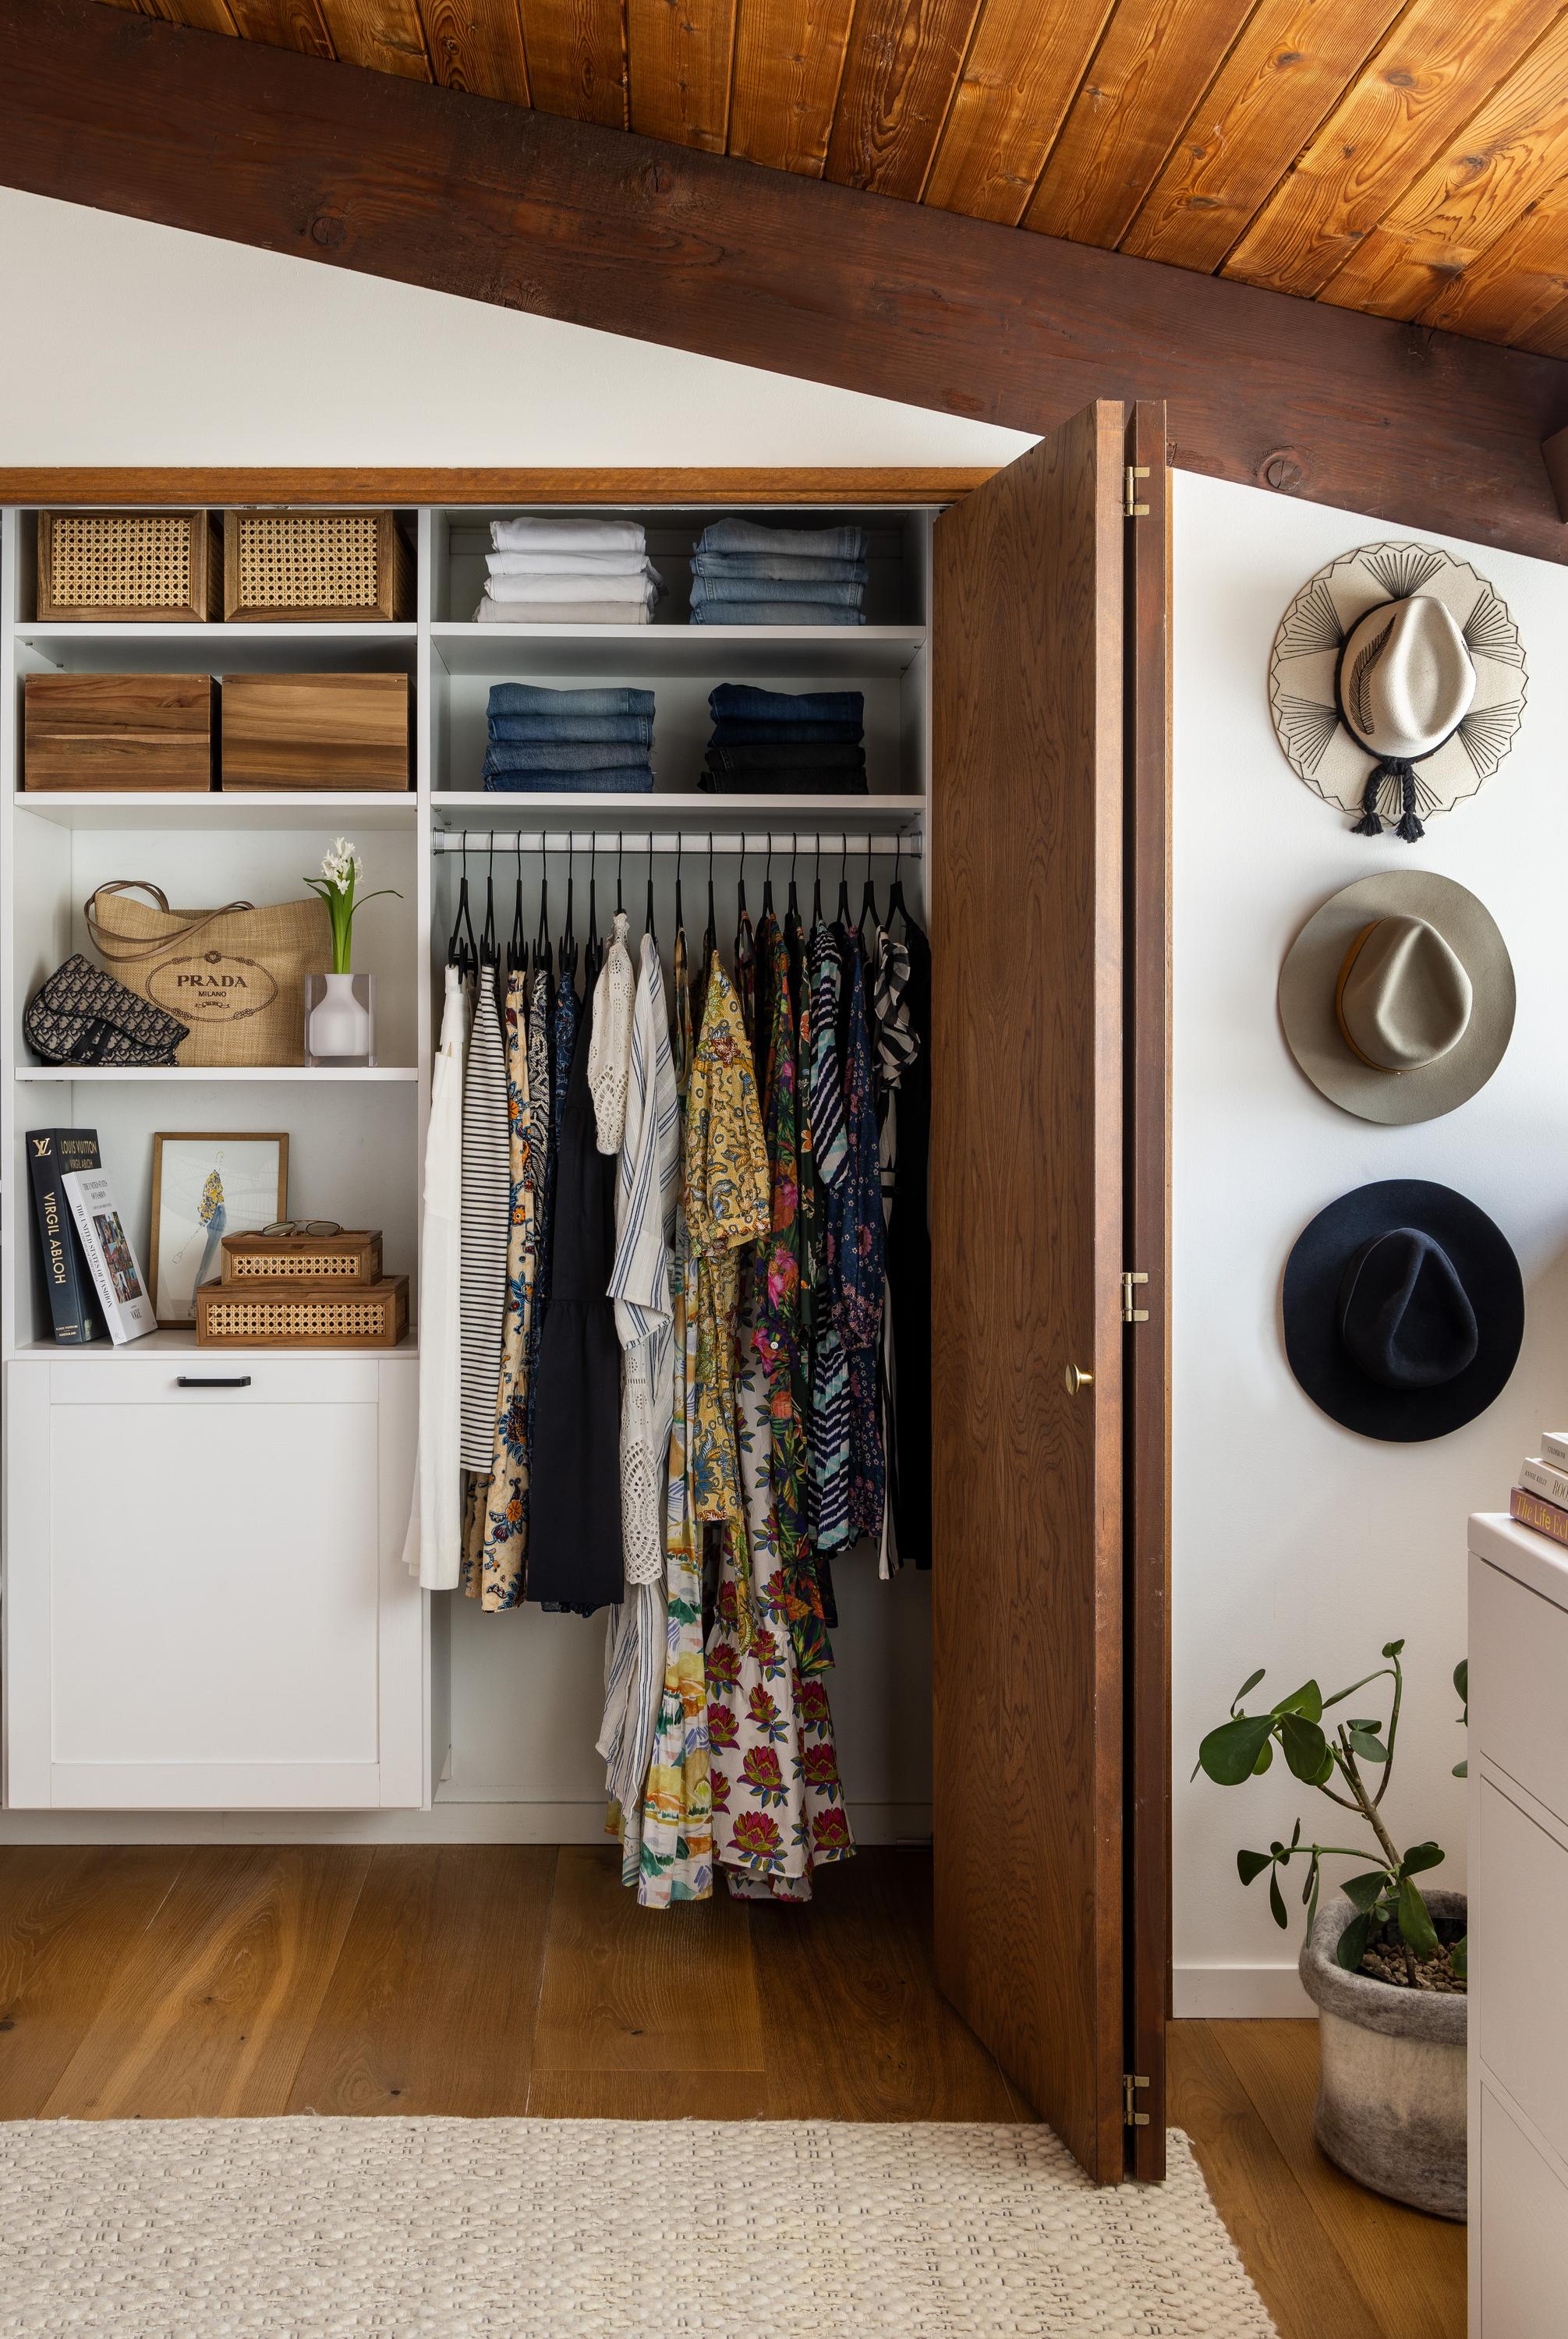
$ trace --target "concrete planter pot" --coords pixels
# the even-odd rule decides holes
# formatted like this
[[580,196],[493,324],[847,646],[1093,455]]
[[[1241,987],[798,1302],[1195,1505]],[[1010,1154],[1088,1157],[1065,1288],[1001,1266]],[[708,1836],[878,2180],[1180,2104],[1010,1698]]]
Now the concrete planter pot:
[[[1346,1898],[1336,1897],[1323,1902],[1298,1960],[1302,1983],[1319,2008],[1321,2078],[1314,2125],[1318,2144],[1332,2160],[1363,2186],[1432,2214],[1463,2223],[1466,2214],[1466,1997],[1409,1990],[1340,1967],[1335,1959],[1337,1939],[1356,1911]],[[1465,1895],[1435,1889],[1425,1895],[1435,1920],[1465,1920]]]

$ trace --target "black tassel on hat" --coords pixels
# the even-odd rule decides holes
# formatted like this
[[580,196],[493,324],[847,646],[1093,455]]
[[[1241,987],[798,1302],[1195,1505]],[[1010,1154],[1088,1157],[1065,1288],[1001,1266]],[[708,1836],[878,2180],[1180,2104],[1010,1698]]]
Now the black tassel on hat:
[[1402,812],[1394,833],[1408,844],[1414,844],[1425,836],[1425,828],[1415,811],[1415,774],[1413,765],[1405,758],[1391,755],[1374,765],[1366,778],[1362,803],[1362,817],[1354,825],[1351,834],[1374,836],[1382,834],[1384,824],[1377,809],[1377,798],[1385,778],[1395,780],[1400,784]]

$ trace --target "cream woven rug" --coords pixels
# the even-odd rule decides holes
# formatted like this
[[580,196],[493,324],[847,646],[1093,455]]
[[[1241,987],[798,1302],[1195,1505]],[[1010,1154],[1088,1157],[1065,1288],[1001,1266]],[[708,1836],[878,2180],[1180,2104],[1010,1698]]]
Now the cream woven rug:
[[1093,2188],[1048,2129],[1021,2126],[300,2117],[280,2119],[0,2124],[0,2334],[108,2339],[303,2339],[360,2334],[398,2339],[1275,2339],[1274,2329],[1223,2228],[1184,2137],[1170,2136],[1170,2180],[1162,2187]]

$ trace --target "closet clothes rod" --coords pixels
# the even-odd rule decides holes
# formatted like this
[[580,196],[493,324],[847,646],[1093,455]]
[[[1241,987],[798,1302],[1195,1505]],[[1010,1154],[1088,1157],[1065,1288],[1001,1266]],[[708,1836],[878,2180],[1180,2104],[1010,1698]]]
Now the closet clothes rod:
[[922,842],[918,833],[880,835],[865,832],[811,832],[785,827],[773,832],[653,832],[607,827],[592,831],[518,834],[479,828],[435,830],[430,842],[437,854],[463,852],[528,854],[596,853],[600,859],[613,859],[617,845],[632,854],[661,854],[696,856],[712,853],[751,859],[771,852],[775,860],[795,850],[803,857],[860,855],[915,860],[922,856]]

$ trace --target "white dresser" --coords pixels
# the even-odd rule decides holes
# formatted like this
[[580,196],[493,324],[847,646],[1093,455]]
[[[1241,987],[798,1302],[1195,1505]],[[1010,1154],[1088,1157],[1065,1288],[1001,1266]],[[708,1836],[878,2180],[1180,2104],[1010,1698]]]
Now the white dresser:
[[1470,2339],[1560,2339],[1568,2330],[1568,1551],[1504,1516],[1475,1515],[1469,1524],[1469,1924],[1470,1928],[1469,2094]]

